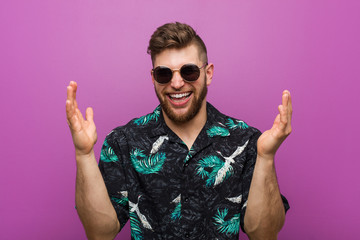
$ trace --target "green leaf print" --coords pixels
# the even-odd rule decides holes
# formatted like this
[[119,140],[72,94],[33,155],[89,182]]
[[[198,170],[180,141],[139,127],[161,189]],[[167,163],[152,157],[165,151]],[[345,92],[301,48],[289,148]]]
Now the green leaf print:
[[207,134],[209,137],[220,136],[229,136],[230,134],[228,129],[218,126],[212,126],[211,128],[207,130]]
[[249,127],[245,122],[240,120],[234,120],[236,121],[232,120],[234,119],[228,118],[228,122],[226,124],[230,129],[234,129],[238,128],[243,129],[247,129]]
[[164,163],[166,159],[166,157],[165,153],[159,152],[155,154],[150,156],[146,156],[143,152],[143,150],[140,150],[136,148],[130,152],[130,158],[133,165],[136,171],[142,174],[147,174],[156,173],[161,170],[162,166]]
[[239,234],[240,222],[240,214],[235,214],[231,219],[227,220],[225,220],[226,217],[228,213],[228,209],[225,208],[223,211],[217,210],[219,212],[212,218],[216,221],[213,223],[217,226],[217,230],[221,233],[225,233],[227,235]]
[[[202,179],[206,179],[206,186],[209,187],[213,186],[215,182],[218,173],[220,169],[224,166],[224,162],[216,156],[209,156],[200,160],[196,169],[198,175],[200,175]],[[230,171],[227,175],[229,175],[227,177],[230,175]],[[230,169],[229,167],[229,171],[233,169],[232,168]]]
[[128,204],[128,198],[124,197],[118,198],[112,197],[111,200],[113,200],[115,202],[124,206],[127,206]]
[[143,240],[142,231],[140,225],[141,224],[139,219],[138,218],[137,214],[134,212],[130,212],[129,215],[130,220],[131,236],[134,240]]
[[115,162],[119,160],[114,151],[109,145],[105,139],[101,152],[101,161],[106,162]]
[[191,148],[188,153],[185,159],[184,163],[187,163],[185,162],[189,161],[189,159],[193,157],[194,152],[195,154],[195,149],[194,151],[193,146],[191,146]]
[[181,202],[177,203],[176,207],[173,212],[172,211],[171,218],[172,220],[176,220],[181,218]]
[[134,120],[134,123],[138,125],[145,125],[149,123],[149,122],[153,120],[158,121],[158,117],[159,119],[161,109],[159,105],[153,112],[141,117]]

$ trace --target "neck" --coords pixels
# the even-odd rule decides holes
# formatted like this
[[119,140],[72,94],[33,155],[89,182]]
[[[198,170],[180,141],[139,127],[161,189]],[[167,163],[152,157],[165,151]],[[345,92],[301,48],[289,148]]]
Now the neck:
[[204,126],[206,122],[207,119],[206,102],[205,98],[200,109],[197,115],[192,119],[186,122],[182,123],[174,122],[173,120],[169,119],[167,115],[163,112],[163,114],[165,122],[170,129],[186,144],[189,150],[190,150],[197,137]]

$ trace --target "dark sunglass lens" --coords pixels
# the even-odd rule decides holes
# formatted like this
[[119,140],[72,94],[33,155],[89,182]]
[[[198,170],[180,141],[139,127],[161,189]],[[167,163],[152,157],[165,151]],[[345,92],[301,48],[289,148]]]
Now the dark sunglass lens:
[[172,70],[166,67],[161,67],[161,66],[154,69],[154,77],[157,82],[162,83],[167,83],[171,80],[172,76]]
[[181,76],[187,81],[195,81],[199,78],[200,74],[200,70],[199,69],[196,65],[192,64],[185,64],[181,69]]

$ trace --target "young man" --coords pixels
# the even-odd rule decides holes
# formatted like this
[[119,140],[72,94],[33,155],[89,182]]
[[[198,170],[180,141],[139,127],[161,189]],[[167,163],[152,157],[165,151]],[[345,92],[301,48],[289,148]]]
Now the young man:
[[89,239],[113,239],[130,218],[132,239],[238,239],[240,226],[251,239],[276,239],[285,219],[285,212],[289,207],[285,198],[280,195],[274,164],[274,155],[281,144],[290,133],[292,108],[290,94],[287,90],[283,92],[279,113],[275,120],[272,128],[262,134],[242,121],[223,115],[206,101],[207,87],[212,81],[214,65],[208,62],[205,44],[189,25],[178,23],[170,23],[159,27],[152,35],[148,49],[153,63],[151,74],[156,94],[161,104],[151,113],[131,121],[127,125],[116,128],[105,138],[98,167],[93,150],[97,137],[92,108],[86,109],[86,121],[82,116],[77,106],[76,96],[77,84],[71,81],[67,89],[66,113],[75,148],[77,168],[76,189],[76,200],[77,210]]

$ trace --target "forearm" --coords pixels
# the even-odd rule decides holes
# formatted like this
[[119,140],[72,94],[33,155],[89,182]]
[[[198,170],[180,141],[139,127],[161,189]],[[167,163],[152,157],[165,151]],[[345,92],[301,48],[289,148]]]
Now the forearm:
[[265,159],[258,156],[256,162],[252,180],[248,198],[248,202],[246,212],[244,219],[245,225],[245,230],[251,240],[260,239],[277,239],[277,235],[284,223],[285,217],[285,212],[281,197],[275,172],[274,159]]
[[110,201],[105,184],[100,172],[93,151],[90,154],[85,156],[77,154],[76,159],[77,168],[76,181],[76,190],[75,199],[78,213],[86,232],[88,239],[113,239],[119,231],[120,227],[116,213]]

